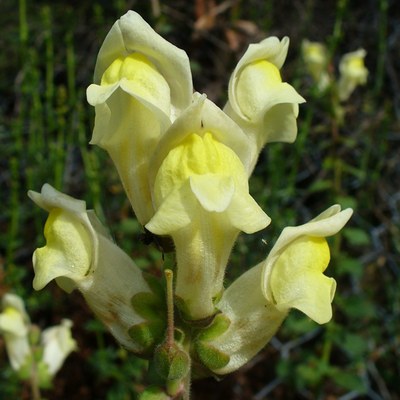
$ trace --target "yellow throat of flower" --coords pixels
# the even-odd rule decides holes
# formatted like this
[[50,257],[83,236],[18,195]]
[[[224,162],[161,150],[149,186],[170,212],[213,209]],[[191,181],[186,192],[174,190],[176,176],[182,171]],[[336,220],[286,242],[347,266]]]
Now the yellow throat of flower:
[[134,81],[135,80],[139,80],[149,75],[156,74],[163,79],[161,75],[151,61],[147,57],[140,53],[133,53],[125,57],[121,56],[114,60],[111,64],[105,71],[101,79],[101,85],[111,85],[116,83],[123,78]]
[[251,73],[255,73],[259,75],[261,79],[259,83],[262,83],[264,87],[271,87],[269,86],[282,83],[281,75],[279,69],[272,63],[268,61],[264,60],[259,60],[253,62],[246,67],[246,69],[250,69]]
[[172,149],[164,160],[156,176],[155,187],[156,200],[161,201],[174,189],[179,189],[191,176],[206,176],[231,177],[238,186],[247,188],[247,176],[242,163],[234,151],[225,145],[216,140],[211,133],[207,132],[203,137],[196,134],[190,134],[176,147]]
[[347,67],[349,75],[358,75],[364,73],[365,67],[363,58],[359,57],[353,57],[355,58],[351,58],[348,62]]
[[101,79],[101,86],[105,87],[114,85],[119,83],[124,91],[137,98],[139,98],[150,104],[154,105],[168,115],[170,111],[170,88],[168,83],[162,74],[158,70],[154,64],[144,55],[140,53],[132,53],[125,57],[121,56],[114,60],[108,68],[104,72]]
[[326,59],[326,56],[324,48],[318,43],[313,43],[306,46],[305,52],[304,50],[306,60],[309,62],[321,64],[325,63]]
[[236,96],[241,110],[244,115],[250,119],[251,119],[261,111],[271,100],[272,93],[277,91],[282,83],[282,80],[279,69],[272,63],[265,60],[259,60],[250,63],[244,67],[238,78],[236,86]]

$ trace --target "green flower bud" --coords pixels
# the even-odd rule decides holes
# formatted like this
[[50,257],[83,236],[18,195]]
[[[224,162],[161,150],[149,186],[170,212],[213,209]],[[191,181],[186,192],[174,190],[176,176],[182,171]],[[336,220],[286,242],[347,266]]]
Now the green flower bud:
[[170,400],[170,396],[169,396],[160,388],[155,386],[151,386],[144,390],[145,391],[140,394],[139,399],[140,400]]
[[163,338],[165,331],[165,324],[160,321],[147,321],[133,326],[129,329],[128,333],[134,342],[137,349],[139,349],[135,351],[136,354],[146,358],[151,357],[154,351],[155,346],[160,343]]
[[188,374],[190,367],[190,359],[188,354],[179,346],[175,344],[170,348],[165,342],[156,348],[154,356],[154,362],[157,373],[164,379],[168,381],[175,380],[179,380],[184,378]]

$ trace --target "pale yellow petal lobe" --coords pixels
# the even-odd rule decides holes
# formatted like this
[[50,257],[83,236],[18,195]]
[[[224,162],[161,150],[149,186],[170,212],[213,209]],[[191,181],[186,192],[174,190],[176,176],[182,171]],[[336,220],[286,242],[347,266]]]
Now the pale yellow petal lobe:
[[45,227],[44,234],[46,238],[47,242],[46,246],[36,250],[34,254],[34,262],[35,276],[33,284],[35,289],[39,290],[52,280],[60,276],[73,277],[77,279],[83,278],[90,268],[92,256],[92,246],[89,234],[86,229],[79,220],[70,213],[61,209],[56,208],[50,211]]

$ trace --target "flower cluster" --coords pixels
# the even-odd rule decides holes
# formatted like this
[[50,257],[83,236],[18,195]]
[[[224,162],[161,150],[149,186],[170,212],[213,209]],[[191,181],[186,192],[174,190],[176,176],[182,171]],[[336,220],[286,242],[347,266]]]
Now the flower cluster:
[[[357,86],[366,84],[368,75],[368,71],[364,64],[366,52],[363,48],[359,50],[344,54],[341,59],[339,65],[339,69],[340,75],[337,84],[337,91],[338,97],[341,102],[348,100],[351,95]],[[302,52],[304,61],[308,71],[314,80],[319,91],[322,92],[330,86],[335,80],[329,69],[329,60],[328,51],[325,45],[321,43],[304,40],[302,44]]]
[[[249,269],[225,290],[224,275],[232,248],[239,233],[254,233],[268,226],[271,220],[250,194],[248,181],[263,147],[270,142],[292,142],[296,139],[299,105],[305,101],[289,83],[283,81],[280,71],[287,55],[289,39],[272,37],[250,46],[238,63],[230,79],[227,104],[222,110],[204,95],[193,91],[190,67],[186,53],[160,37],[137,13],[130,11],[113,25],[98,54],[93,83],[87,89],[88,102],[96,109],[95,125],[91,142],[106,150],[114,163],[136,216],[145,229],[155,235],[172,239],[176,256],[174,276],[174,303],[179,312],[174,322],[184,350],[192,361],[192,375],[226,374],[237,369],[252,358],[272,337],[291,308],[297,308],[319,323],[327,323],[332,316],[331,305],[336,286],[335,280],[324,275],[330,256],[326,237],[336,234],[350,218],[352,211],[333,206],[305,225],[285,228],[267,258],[255,267]],[[112,240],[106,229],[84,203],[59,192],[46,183],[40,193],[29,192],[31,199],[50,214],[45,227],[46,246],[35,251],[33,258],[35,272],[34,287],[40,289],[53,279],[65,290],[79,289],[89,305],[122,345],[137,354],[149,357],[159,354],[168,324],[164,290],[155,278],[146,276]],[[167,357],[168,373],[163,374],[172,382],[181,377],[175,355],[172,349]]]
[[37,327],[31,324],[30,319],[27,313],[22,299],[14,294],[8,293],[3,296],[2,303],[2,311],[0,314],[0,332],[4,337],[5,343],[11,366],[19,375],[23,380],[31,377],[33,368],[35,371],[35,377],[38,381],[37,384],[41,387],[48,387],[51,383],[52,378],[59,371],[68,355],[77,348],[76,343],[71,334],[72,321],[66,319],[62,320],[60,325],[47,328],[40,333]]

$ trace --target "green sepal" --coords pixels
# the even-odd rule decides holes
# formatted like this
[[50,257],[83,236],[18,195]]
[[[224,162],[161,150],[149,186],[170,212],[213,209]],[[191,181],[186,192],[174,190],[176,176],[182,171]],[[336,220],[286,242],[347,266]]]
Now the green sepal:
[[145,319],[152,320],[159,320],[161,315],[165,318],[166,312],[165,300],[160,298],[156,295],[152,293],[146,292],[139,292],[132,297],[131,302],[133,308],[136,313]]
[[170,400],[170,396],[169,396],[160,388],[156,386],[150,386],[142,392],[139,396],[138,400]]
[[[215,315],[216,314],[213,314],[203,319],[199,319],[195,320],[190,316],[190,311],[185,302],[182,298],[176,295],[174,297],[174,302],[177,307],[180,316],[183,321],[188,324],[195,328],[201,328],[209,326]],[[215,309],[215,313],[219,312],[217,311],[219,310]]]
[[138,352],[141,356],[148,357],[152,355],[156,345],[162,341],[164,336],[165,330],[166,329],[165,324],[161,321],[147,321],[135,325],[130,328],[128,332],[130,336],[136,345],[141,348]]
[[218,338],[226,332],[232,322],[223,314],[221,313],[217,314],[209,326],[200,330],[195,340],[195,344],[194,346],[200,361],[208,368],[212,371],[222,368],[228,364],[230,360],[230,356],[214,347],[211,342]]
[[230,356],[222,352],[214,347],[210,344],[202,341],[198,341],[195,345],[196,352],[201,362],[208,368],[212,371],[214,371],[224,367],[228,364],[230,360]]
[[174,338],[175,342],[181,345],[184,343],[185,339],[186,336],[184,331],[182,329],[175,327],[174,330]]
[[189,321],[190,320],[189,315],[189,310],[185,303],[183,299],[175,294],[174,297],[174,303],[176,306],[182,319],[185,321]]
[[161,299],[165,299],[165,291],[164,287],[161,282],[163,281],[159,278],[149,273],[143,272],[142,275],[151,290],[157,298]]
[[188,354],[182,349],[178,345],[174,344],[172,347],[168,347],[164,342],[163,344],[157,347],[154,354],[154,363],[157,373],[164,379],[168,381],[177,380],[183,379],[189,372],[190,368],[190,359]]
[[198,335],[197,340],[202,341],[211,341],[216,339],[227,331],[231,323],[230,319],[226,316],[223,313],[217,314],[209,326],[201,330]]

